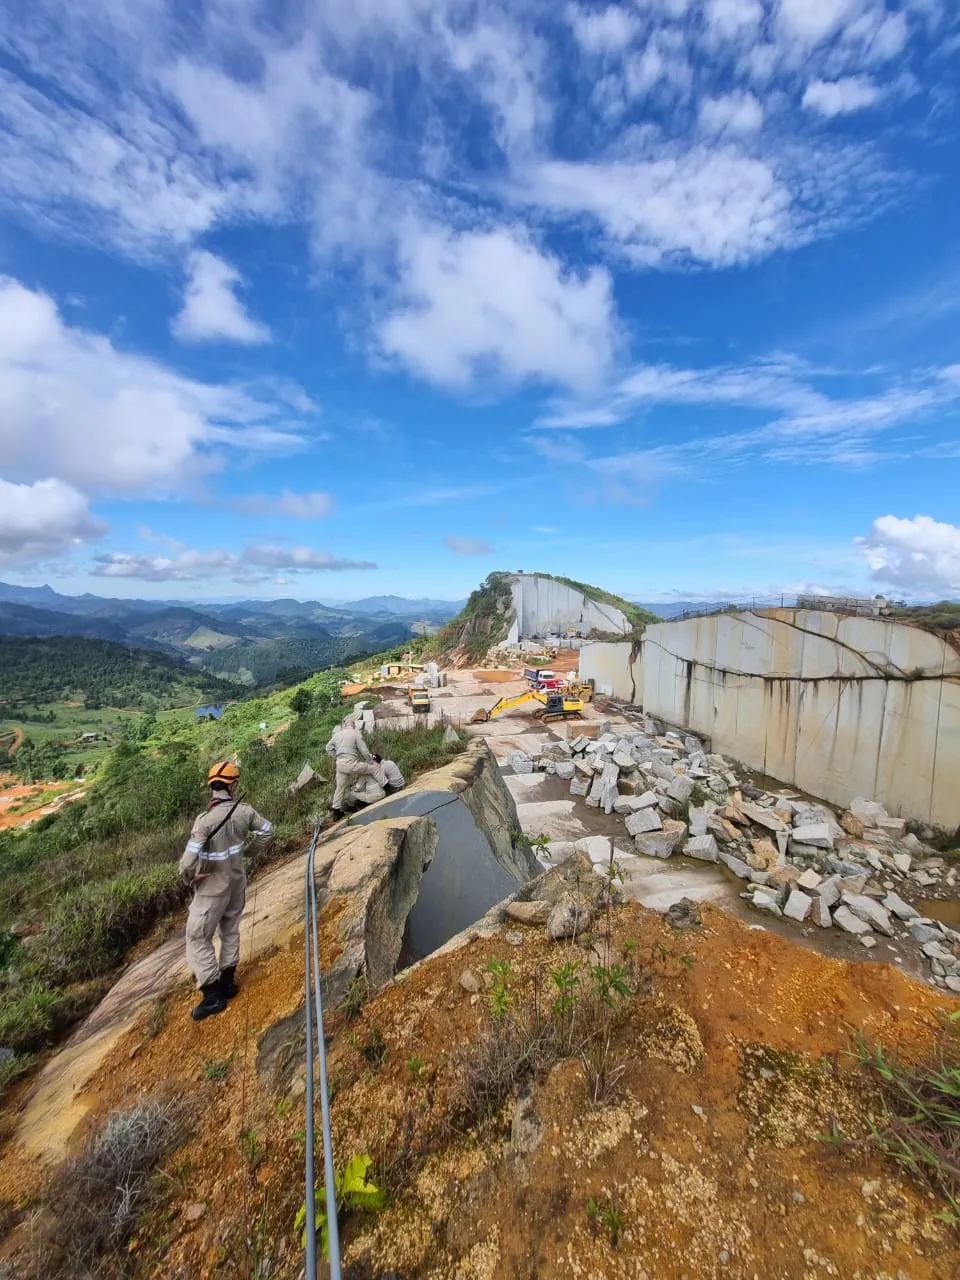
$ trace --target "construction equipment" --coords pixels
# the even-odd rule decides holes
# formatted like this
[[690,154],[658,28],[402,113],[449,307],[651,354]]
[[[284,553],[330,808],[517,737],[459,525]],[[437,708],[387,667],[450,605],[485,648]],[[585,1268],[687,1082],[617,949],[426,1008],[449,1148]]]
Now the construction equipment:
[[540,704],[535,714],[537,719],[544,723],[565,719],[582,718],[584,702],[580,697],[568,697],[565,693],[535,690],[529,690],[521,694],[502,698],[488,710],[482,708],[477,710],[471,718],[471,723],[484,723],[506,711],[528,703]]
[[424,689],[412,687],[408,688],[409,703],[414,713],[428,713],[430,710],[430,698],[428,692]]

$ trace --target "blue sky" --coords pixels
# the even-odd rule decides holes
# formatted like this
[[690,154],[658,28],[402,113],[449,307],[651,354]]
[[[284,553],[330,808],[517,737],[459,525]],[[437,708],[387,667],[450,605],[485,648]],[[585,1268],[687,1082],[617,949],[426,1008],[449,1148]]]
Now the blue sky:
[[960,595],[960,340],[960,15],[953,0],[633,0],[618,4],[532,0],[353,0],[345,5],[306,0],[0,2],[0,576],[63,590],[160,597],[462,595],[494,567],[565,573],[643,599],[824,589],[924,598]]

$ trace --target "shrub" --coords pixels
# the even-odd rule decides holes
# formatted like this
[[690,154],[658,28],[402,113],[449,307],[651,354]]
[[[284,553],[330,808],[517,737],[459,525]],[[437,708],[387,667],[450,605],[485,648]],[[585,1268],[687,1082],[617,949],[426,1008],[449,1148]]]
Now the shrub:
[[188,1130],[189,1110],[183,1101],[146,1096],[129,1109],[113,1113],[88,1142],[81,1154],[63,1164],[54,1176],[44,1200],[45,1215],[36,1240],[34,1277],[50,1280],[72,1280],[97,1271],[97,1264],[106,1254],[120,1254],[151,1194],[151,1176],[157,1165],[183,1141]]
[[0,1007],[0,1044],[18,1054],[28,1053],[43,1047],[65,1012],[68,1002],[65,994],[50,989],[39,982],[35,982],[23,990],[9,992]]

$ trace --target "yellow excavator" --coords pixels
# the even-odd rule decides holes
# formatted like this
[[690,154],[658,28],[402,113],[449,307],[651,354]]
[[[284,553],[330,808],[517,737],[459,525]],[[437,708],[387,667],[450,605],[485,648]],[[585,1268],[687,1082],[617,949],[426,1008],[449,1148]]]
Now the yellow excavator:
[[535,713],[537,719],[544,723],[565,719],[582,719],[584,701],[582,697],[572,697],[558,691],[529,690],[521,694],[502,698],[490,709],[478,709],[471,718],[471,723],[484,723],[506,711],[533,702],[541,705]]

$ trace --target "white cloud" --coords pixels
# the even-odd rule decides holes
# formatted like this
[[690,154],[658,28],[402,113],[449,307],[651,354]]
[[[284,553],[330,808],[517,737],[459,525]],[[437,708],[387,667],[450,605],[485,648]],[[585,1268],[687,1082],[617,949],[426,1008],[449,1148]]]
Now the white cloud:
[[44,479],[31,484],[15,484],[0,478],[0,566],[30,562],[58,556],[104,533],[107,527],[92,515],[85,495],[56,479]]
[[227,341],[248,345],[261,344],[270,341],[270,330],[250,317],[235,291],[243,283],[241,274],[229,263],[206,250],[197,250],[190,255],[187,264],[188,276],[182,309],[173,321],[171,327],[175,337],[184,342]]
[[168,496],[194,489],[203,477],[224,464],[226,450],[283,452],[305,445],[304,422],[312,407],[300,389],[275,383],[264,397],[240,386],[199,382],[176,374],[154,360],[124,352],[99,333],[64,324],[51,297],[0,276],[0,451],[8,478],[29,481],[47,477],[52,469],[58,479],[89,495]]
[[597,54],[621,50],[632,42],[637,29],[635,17],[625,7],[613,3],[601,10],[589,9],[579,4],[571,4],[567,10],[567,16],[576,39],[587,52]]
[[333,499],[330,494],[318,491],[297,493],[285,488],[278,496],[271,496],[260,494],[252,494],[236,499],[235,504],[238,508],[251,514],[307,520],[321,519],[331,515],[334,507]]
[[910,519],[886,515],[875,520],[869,533],[856,541],[876,581],[893,585],[908,596],[926,595],[955,596],[960,593],[960,527],[920,514]]
[[839,115],[852,113],[874,104],[881,95],[877,87],[868,77],[854,76],[831,82],[816,80],[809,82],[803,96],[803,106],[815,111],[829,119]]
[[764,113],[761,104],[753,94],[748,92],[737,92],[714,98],[704,99],[700,106],[699,116],[701,128],[710,135],[732,134],[750,134],[762,128]]
[[681,154],[643,162],[573,163],[558,161],[546,163],[531,173],[528,192],[531,202],[563,213],[590,213],[599,220],[607,234],[634,261],[647,266],[685,259],[721,266],[752,260],[803,238],[801,215],[793,207],[792,194],[769,163],[724,146],[714,149],[700,146]]
[[760,0],[707,0],[704,11],[706,24],[713,35],[725,39],[741,39],[749,32],[759,27],[764,15],[764,10]]
[[512,382],[535,379],[572,386],[588,386],[598,381],[612,361],[616,340],[610,277],[605,270],[595,269],[581,276],[565,272],[558,260],[543,253],[524,235],[506,230],[450,234],[438,228],[414,233],[404,248],[400,287],[402,302],[379,326],[382,351],[401,360],[417,374],[441,385],[467,387],[481,372]]
[[594,458],[587,463],[587,468],[597,479],[597,486],[586,495],[596,501],[639,507],[650,505],[656,497],[659,485],[663,480],[682,474],[684,469],[669,450],[651,449],[626,451],[618,454]]
[[784,34],[793,39],[805,49],[811,49],[830,36],[869,4],[872,0],[780,0],[777,12],[778,25]]
[[95,576],[155,582],[172,581],[196,581],[229,577],[242,581],[258,581],[270,577],[278,570],[295,573],[303,573],[374,569],[378,566],[372,562],[339,558],[308,547],[283,548],[271,546],[250,545],[239,554],[222,549],[201,550],[187,549],[174,556],[147,556],[121,552],[114,552],[96,556],[92,572]]
[[458,555],[465,556],[482,556],[492,554],[493,546],[484,540],[468,537],[462,537],[447,535],[443,541],[448,550]]

